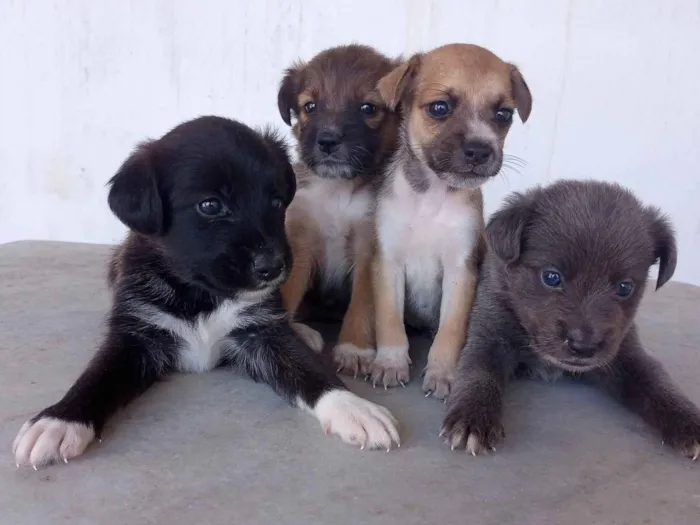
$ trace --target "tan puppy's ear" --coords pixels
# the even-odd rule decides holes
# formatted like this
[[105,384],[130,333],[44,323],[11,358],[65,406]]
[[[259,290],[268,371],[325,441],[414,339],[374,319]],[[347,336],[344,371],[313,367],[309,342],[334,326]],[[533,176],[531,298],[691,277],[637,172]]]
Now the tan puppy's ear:
[[417,72],[420,64],[421,54],[417,54],[412,56],[409,60],[402,63],[381,79],[376,86],[380,96],[389,109],[393,111],[405,96],[406,92]]
[[285,75],[280,83],[278,94],[278,109],[283,120],[287,125],[291,125],[292,112],[296,114],[298,111],[297,105],[301,79],[301,74],[304,64],[298,63],[286,70]]
[[515,101],[517,110],[522,122],[524,123],[528,120],[532,107],[532,97],[528,86],[519,70],[516,66],[511,65],[511,79],[513,96]]

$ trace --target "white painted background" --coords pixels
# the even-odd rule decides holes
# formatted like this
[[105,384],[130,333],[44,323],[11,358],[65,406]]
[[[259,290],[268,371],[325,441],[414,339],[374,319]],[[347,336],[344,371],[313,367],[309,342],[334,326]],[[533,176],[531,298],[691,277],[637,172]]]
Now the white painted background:
[[354,41],[371,44],[389,54],[410,53],[454,41],[482,44],[520,67],[534,94],[534,110],[525,127],[516,121],[507,141],[507,151],[528,161],[526,169],[485,186],[488,213],[511,191],[558,178],[598,178],[618,181],[634,189],[641,198],[669,212],[679,233],[680,259],[675,279],[700,284],[700,0],[335,0],[201,0],[119,0],[0,0],[0,243],[20,239],[46,239],[114,243],[125,230],[107,209],[105,183],[138,140],[160,135],[179,122],[208,112],[229,116],[254,125],[269,123],[284,127],[276,107],[276,90],[283,69],[300,56],[306,59],[327,46]]

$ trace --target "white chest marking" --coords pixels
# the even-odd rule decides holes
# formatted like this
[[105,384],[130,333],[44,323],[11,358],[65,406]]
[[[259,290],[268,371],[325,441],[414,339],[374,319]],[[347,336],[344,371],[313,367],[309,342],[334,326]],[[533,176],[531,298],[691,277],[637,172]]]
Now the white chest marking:
[[179,341],[177,361],[177,368],[182,371],[191,372],[203,372],[215,368],[221,361],[225,337],[234,330],[241,329],[251,324],[254,320],[254,316],[249,314],[242,314],[243,310],[252,305],[248,301],[226,301],[209,314],[200,314],[192,321],[184,320],[162,311],[150,311],[146,318],[150,323],[170,332]]
[[392,193],[380,200],[378,211],[378,234],[382,256],[391,261],[405,272],[407,313],[418,316],[422,321],[433,324],[437,321],[442,291],[442,276],[453,269],[465,266],[477,242],[481,217],[479,210],[465,202],[463,194],[448,191],[447,186],[439,181],[433,180],[429,189],[424,194],[413,191],[401,173],[397,173],[392,184]]
[[339,283],[350,271],[352,264],[351,246],[349,239],[354,228],[363,221],[368,221],[372,203],[372,197],[369,189],[360,189],[353,193],[351,183],[343,180],[315,180],[309,187],[299,190],[292,205],[303,207],[318,227],[324,243],[324,258],[321,262],[321,272],[324,282],[329,285]]

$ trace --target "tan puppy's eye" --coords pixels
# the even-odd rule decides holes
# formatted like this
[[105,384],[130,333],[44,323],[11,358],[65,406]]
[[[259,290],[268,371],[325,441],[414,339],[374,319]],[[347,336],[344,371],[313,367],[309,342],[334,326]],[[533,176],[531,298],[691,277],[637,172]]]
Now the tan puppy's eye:
[[376,106],[373,104],[369,103],[365,103],[360,106],[360,111],[366,116],[373,116],[376,112]]
[[500,107],[496,112],[495,121],[501,124],[506,124],[511,122],[513,115],[513,110],[505,107]]
[[305,103],[303,107],[303,108],[306,113],[309,114],[313,113],[316,109],[316,103],[312,101]]
[[435,101],[430,103],[428,107],[428,112],[430,116],[436,119],[441,119],[445,118],[451,114],[451,108],[449,103],[445,101]]

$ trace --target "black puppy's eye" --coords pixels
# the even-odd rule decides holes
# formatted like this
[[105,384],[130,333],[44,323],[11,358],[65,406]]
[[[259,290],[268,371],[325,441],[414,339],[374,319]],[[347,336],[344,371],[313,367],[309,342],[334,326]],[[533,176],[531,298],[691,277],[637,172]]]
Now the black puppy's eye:
[[506,124],[511,122],[513,115],[513,110],[509,108],[502,107],[497,110],[495,117],[496,121],[501,124]]
[[274,198],[271,200],[271,204],[274,209],[281,209],[284,205],[282,199],[278,198]]
[[360,106],[360,110],[363,114],[367,116],[371,116],[375,114],[376,112],[376,106],[370,103],[365,103]]
[[541,278],[544,285],[551,288],[556,288],[562,285],[562,278],[559,272],[552,270],[544,270],[541,274]]
[[428,107],[428,112],[433,118],[440,119],[447,117],[450,114],[451,110],[449,103],[445,101],[436,101],[431,103]]
[[215,198],[210,198],[202,201],[197,204],[197,208],[199,212],[203,215],[207,217],[216,217],[224,215],[226,211],[222,204],[220,200]]
[[631,295],[634,289],[634,285],[632,281],[623,281],[618,283],[616,287],[616,295],[620,297],[627,297]]
[[309,102],[308,102],[303,106],[304,110],[307,114],[309,114],[313,113],[316,109],[316,103],[311,101]]

